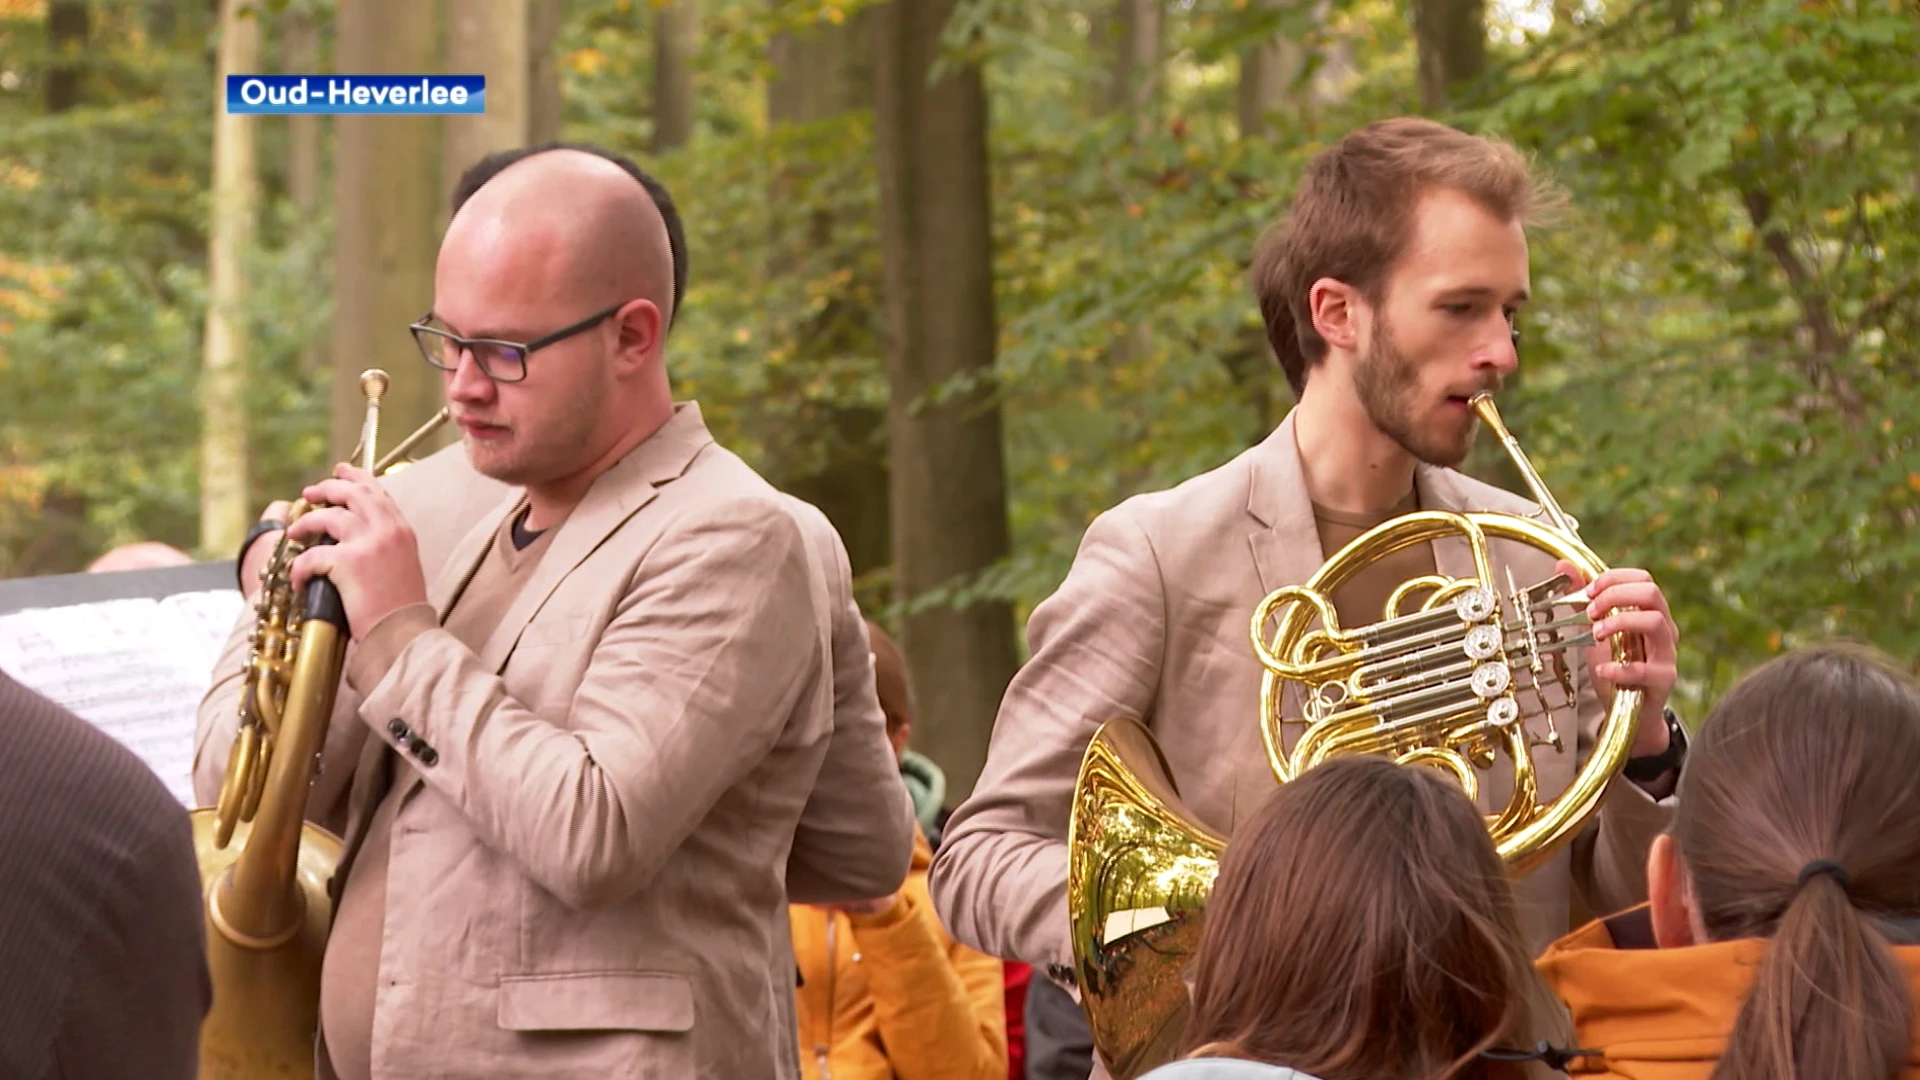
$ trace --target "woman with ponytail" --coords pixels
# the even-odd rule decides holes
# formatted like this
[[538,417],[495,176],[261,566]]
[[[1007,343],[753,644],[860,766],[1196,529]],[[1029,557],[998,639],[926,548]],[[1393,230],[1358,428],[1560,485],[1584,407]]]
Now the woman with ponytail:
[[1920,987],[1920,685],[1878,653],[1852,647],[1830,646],[1798,651],[1758,667],[1727,693],[1704,722],[1679,785],[1678,811],[1670,834],[1656,841],[1649,858],[1649,904],[1584,928],[1552,947],[1539,962],[1541,970],[1571,1010],[1581,1057],[1573,1072],[1647,1080],[1920,1080],[1920,1022],[1916,1022],[1916,987]]

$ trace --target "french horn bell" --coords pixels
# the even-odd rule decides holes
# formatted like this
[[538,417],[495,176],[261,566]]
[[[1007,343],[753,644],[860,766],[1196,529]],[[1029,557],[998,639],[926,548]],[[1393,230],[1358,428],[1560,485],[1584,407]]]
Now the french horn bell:
[[[1569,843],[1598,808],[1607,783],[1624,766],[1637,726],[1643,693],[1615,687],[1594,749],[1563,793],[1542,800],[1531,754],[1578,749],[1571,664],[1560,654],[1593,642],[1584,610],[1590,598],[1563,574],[1526,587],[1494,574],[1489,542],[1500,539],[1538,549],[1577,568],[1589,583],[1607,569],[1557,504],[1484,393],[1470,403],[1518,467],[1546,521],[1495,512],[1415,511],[1382,523],[1347,544],[1302,585],[1279,588],[1260,601],[1250,621],[1251,648],[1264,669],[1257,716],[1269,766],[1281,785],[1334,758],[1363,753],[1445,772],[1475,798],[1498,757],[1512,762],[1512,784],[1506,804],[1485,818],[1488,830],[1511,875],[1523,875]],[[1082,757],[1070,817],[1068,901],[1077,986],[1096,1049],[1116,1080],[1129,1080],[1186,1052],[1189,965],[1199,946],[1208,898],[1228,839],[1185,808],[1164,756],[1146,725],[1120,717],[1102,725]],[[1371,564],[1406,547],[1454,536],[1464,538],[1473,555],[1473,578],[1426,575],[1405,581],[1391,594],[1380,622],[1343,628],[1328,597]],[[1528,731],[1523,698],[1535,698],[1548,726],[1544,735]],[[1639,659],[1639,644],[1620,635],[1611,643],[1615,661]],[[1556,684],[1568,704],[1556,711],[1544,691]]]

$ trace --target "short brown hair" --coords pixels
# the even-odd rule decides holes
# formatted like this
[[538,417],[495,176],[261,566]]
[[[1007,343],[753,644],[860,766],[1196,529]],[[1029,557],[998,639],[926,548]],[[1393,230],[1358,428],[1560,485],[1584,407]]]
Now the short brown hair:
[[874,663],[877,694],[886,720],[886,729],[890,736],[913,723],[915,712],[910,682],[903,656],[892,638],[876,623],[869,619],[866,623]]
[[[1920,686],[1882,654],[1854,646],[1829,645],[1795,651],[1756,668],[1722,696],[1704,722],[1680,781],[1672,832],[1702,923],[1712,941],[1757,937],[1770,941],[1713,1077],[1776,1080],[1887,1080],[1904,1074],[1914,1027],[1914,1002],[1908,979],[1889,947],[1898,923],[1920,914]],[[1832,873],[1808,871],[1826,862]]]
[[1250,276],[1273,351],[1296,396],[1303,391],[1309,369],[1325,357],[1326,344],[1313,327],[1307,296],[1314,282],[1324,277],[1342,281],[1378,302],[1390,269],[1403,253],[1410,236],[1414,210],[1423,194],[1438,188],[1461,192],[1503,219],[1527,221],[1542,217],[1563,198],[1550,183],[1534,176],[1524,155],[1504,141],[1472,135],[1424,118],[1396,118],[1375,123],[1351,133],[1313,158],[1300,182],[1289,215],[1268,232],[1255,253]]
[[1494,1045],[1530,1046],[1546,993],[1531,964],[1519,925],[1512,886],[1480,813],[1455,782],[1432,770],[1367,757],[1334,759],[1283,785],[1229,843],[1212,894],[1195,968],[1190,1039],[1197,1055],[1240,1057],[1293,1068],[1326,1080],[1377,1080],[1384,1077],[1487,1078],[1523,1076],[1526,1066],[1480,1058]]

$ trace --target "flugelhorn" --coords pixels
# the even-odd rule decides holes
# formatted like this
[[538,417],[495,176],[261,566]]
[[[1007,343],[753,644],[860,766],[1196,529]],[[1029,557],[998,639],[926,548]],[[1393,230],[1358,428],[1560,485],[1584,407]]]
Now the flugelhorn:
[[[282,533],[261,580],[238,708],[240,720],[217,805],[192,811],[194,837],[205,894],[208,957],[215,997],[202,1029],[200,1077],[204,1080],[263,1080],[313,1076],[321,968],[332,913],[328,885],[342,852],[340,839],[304,818],[307,798],[336,698],[348,640],[348,623],[338,591],[325,577],[314,578],[302,592],[291,587],[292,562],[306,546]],[[389,383],[384,371],[369,370],[360,377],[367,408],[356,459],[376,477],[393,466],[449,418],[446,409],[377,461],[380,404]],[[289,510],[288,525],[315,508],[300,500]]]
[[[1563,574],[1525,587],[1495,572],[1489,544],[1497,539],[1530,547],[1567,562],[1590,582],[1608,568],[1584,543],[1502,421],[1489,395],[1480,394],[1471,405],[1517,465],[1546,520],[1489,512],[1416,511],[1377,525],[1331,556],[1305,584],[1277,589],[1255,606],[1248,644],[1264,669],[1256,713],[1269,766],[1281,784],[1330,759],[1357,754],[1384,756],[1407,766],[1441,769],[1477,798],[1483,774],[1502,756],[1512,762],[1512,790],[1486,824],[1511,873],[1523,874],[1568,843],[1596,810],[1609,780],[1625,765],[1643,700],[1640,690],[1614,688],[1596,743],[1566,791],[1542,802],[1532,756],[1535,751],[1575,752],[1578,741],[1573,666],[1562,653],[1593,643],[1584,610],[1590,599]],[[1068,904],[1078,987],[1096,1048],[1117,1080],[1128,1080],[1185,1052],[1188,965],[1199,943],[1208,898],[1228,839],[1187,810],[1152,733],[1136,720],[1121,718],[1101,726],[1082,759],[1070,819]],[[1329,596],[1365,568],[1401,549],[1450,537],[1462,537],[1472,553],[1473,576],[1422,575],[1399,584],[1378,623],[1342,628]],[[1618,662],[1639,659],[1638,643],[1616,636],[1611,649]],[[1537,702],[1546,731],[1528,730],[1523,698]]]

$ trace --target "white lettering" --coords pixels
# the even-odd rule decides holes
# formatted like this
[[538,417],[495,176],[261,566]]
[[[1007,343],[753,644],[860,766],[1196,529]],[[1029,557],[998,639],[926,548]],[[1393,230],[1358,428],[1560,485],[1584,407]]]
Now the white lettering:
[[448,101],[448,95],[447,88],[443,86],[435,86],[431,88],[429,96],[430,103],[434,105],[445,105]]
[[256,79],[244,80],[241,86],[241,96],[244,103],[257,106],[263,103],[267,97],[267,90],[262,80]]
[[451,100],[454,105],[463,106],[468,102],[468,92],[464,86],[456,86],[451,89]]
[[352,92],[354,88],[349,80],[332,79],[328,81],[328,102],[331,106],[344,104],[351,100]]
[[352,93],[352,100],[354,105],[363,106],[369,104],[371,96],[368,88],[363,86],[354,86]]
[[287,99],[289,104],[296,106],[306,106],[308,102],[308,92],[307,81],[303,78],[291,90]]

